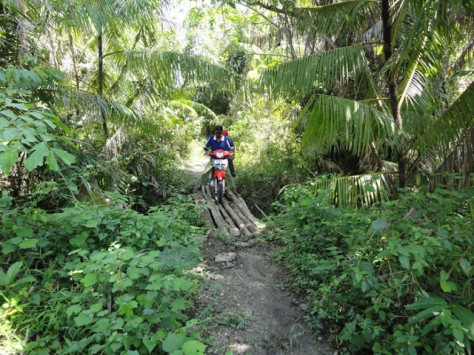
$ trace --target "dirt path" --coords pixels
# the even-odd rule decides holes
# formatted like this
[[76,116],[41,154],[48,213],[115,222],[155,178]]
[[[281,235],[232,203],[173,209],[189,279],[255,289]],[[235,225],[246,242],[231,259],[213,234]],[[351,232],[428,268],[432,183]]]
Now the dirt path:
[[[207,276],[201,288],[198,303],[198,311],[202,314],[209,314],[210,320],[204,333],[211,343],[206,352],[210,354],[325,354],[332,353],[326,343],[313,341],[309,330],[304,324],[302,311],[295,305],[290,295],[282,291],[279,286],[283,281],[283,272],[269,260],[269,250],[260,244],[255,237],[261,227],[256,219],[252,221],[243,210],[246,206],[237,205],[239,195],[227,196],[228,208],[234,209],[242,223],[247,226],[248,234],[240,230],[233,232],[238,226],[229,212],[225,211],[224,206],[217,206],[210,200],[205,198],[207,190],[201,189],[196,191],[196,200],[198,204],[204,204],[211,208],[202,211],[203,217],[214,223],[215,227],[208,231],[208,236],[203,245],[204,262],[202,266]],[[184,168],[198,184],[207,159]],[[214,214],[218,214],[225,226],[217,226]]]

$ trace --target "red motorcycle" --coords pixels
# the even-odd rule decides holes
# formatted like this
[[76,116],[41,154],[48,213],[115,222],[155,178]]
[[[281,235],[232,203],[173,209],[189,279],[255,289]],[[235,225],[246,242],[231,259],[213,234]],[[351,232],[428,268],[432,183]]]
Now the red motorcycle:
[[225,193],[225,188],[226,172],[228,165],[228,158],[233,155],[233,151],[227,151],[220,149],[208,153],[211,157],[211,164],[213,168],[213,175],[210,182],[211,188],[218,203],[222,203],[222,200]]

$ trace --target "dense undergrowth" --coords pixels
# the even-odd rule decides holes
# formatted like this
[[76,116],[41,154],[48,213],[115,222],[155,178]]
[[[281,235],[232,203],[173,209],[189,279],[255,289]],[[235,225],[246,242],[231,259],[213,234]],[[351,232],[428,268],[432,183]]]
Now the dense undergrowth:
[[308,320],[315,332],[327,334],[335,345],[351,353],[422,353],[430,354],[471,352],[474,339],[473,269],[474,257],[474,217],[473,190],[467,193],[459,193],[440,189],[428,194],[406,192],[399,200],[383,203],[364,210],[336,208],[328,202],[329,192],[315,189],[316,184],[312,183],[305,186],[288,187],[276,206],[280,211],[275,219],[278,233],[276,239],[282,247],[275,257],[291,272],[291,289],[304,296]]
[[55,213],[48,213],[34,205],[15,208],[10,197],[3,197],[1,201],[2,226],[1,235],[2,270],[0,276],[2,303],[0,334],[1,348],[8,353],[74,353],[86,351],[90,353],[140,353],[159,352],[202,353],[206,346],[197,340],[198,334],[190,330],[195,321],[189,319],[187,311],[192,305],[192,297],[196,290],[197,280],[189,270],[198,263],[200,256],[196,236],[202,232],[192,203],[185,198],[149,211],[147,215],[140,214],[124,206],[123,202],[100,206],[82,202]]
[[43,77],[34,71],[12,68],[0,71],[0,169],[0,301],[0,352],[45,354],[84,353],[204,353],[205,345],[200,342],[191,311],[198,283],[197,276],[190,271],[200,261],[199,246],[196,237],[202,234],[202,226],[191,197],[185,195],[190,185],[176,172],[175,161],[187,149],[176,146],[178,125],[163,126],[156,140],[151,140],[138,130],[123,134],[123,141],[111,139],[102,150],[99,135],[89,135],[93,130],[75,126],[74,132],[38,95],[37,88],[44,88],[51,75],[46,69]]

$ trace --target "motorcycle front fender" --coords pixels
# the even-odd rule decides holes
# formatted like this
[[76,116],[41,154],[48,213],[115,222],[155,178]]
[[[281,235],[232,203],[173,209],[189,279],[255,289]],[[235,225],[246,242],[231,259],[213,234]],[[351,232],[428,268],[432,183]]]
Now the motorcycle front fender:
[[226,175],[226,171],[224,170],[215,170],[214,173],[214,178],[218,179],[216,180],[221,180],[225,179]]

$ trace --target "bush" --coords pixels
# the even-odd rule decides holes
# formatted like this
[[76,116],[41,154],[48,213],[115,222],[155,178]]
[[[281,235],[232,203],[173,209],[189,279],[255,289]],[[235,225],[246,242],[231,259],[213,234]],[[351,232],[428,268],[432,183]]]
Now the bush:
[[474,257],[473,215],[469,208],[474,191],[464,194],[441,190],[428,194],[407,194],[396,200],[361,211],[334,207],[328,204],[324,191],[314,191],[311,185],[286,189],[282,203],[275,204],[280,210],[276,225],[284,231],[277,240],[284,246],[276,256],[291,272],[291,285],[305,297],[308,320],[316,332],[328,331],[334,344],[351,352],[402,353],[462,353],[470,350],[474,340],[472,302],[473,269]]
[[36,207],[12,208],[10,197],[1,199],[2,222],[0,230],[1,263],[0,285],[8,288],[1,293],[3,306],[0,347],[8,352],[61,353],[86,351],[112,353],[132,351],[147,353],[159,351],[172,352],[178,350],[202,354],[205,346],[197,340],[198,334],[190,330],[195,321],[189,320],[186,311],[192,306],[191,297],[196,292],[197,282],[190,273],[184,272],[195,266],[200,258],[196,236],[203,231],[194,225],[198,217],[191,200],[152,209],[147,217],[124,207],[123,202],[117,195],[112,204],[104,207],[80,204],[55,213],[48,213]]

